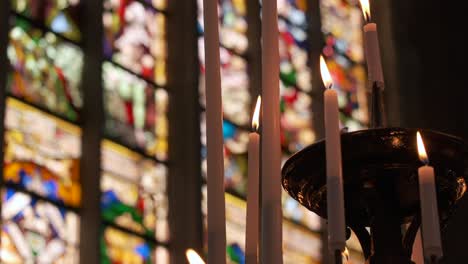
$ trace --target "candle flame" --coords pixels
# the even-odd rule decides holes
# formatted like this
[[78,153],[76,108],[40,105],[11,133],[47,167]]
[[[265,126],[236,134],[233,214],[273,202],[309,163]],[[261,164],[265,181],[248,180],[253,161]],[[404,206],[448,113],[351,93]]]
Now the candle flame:
[[258,131],[259,125],[260,112],[261,102],[261,96],[258,96],[258,97],[252,120],[252,126],[253,130]]
[[188,249],[186,252],[186,256],[189,263],[192,264],[205,264],[205,263],[201,257],[197,254],[197,252],[192,249]]
[[324,58],[322,57],[324,56],[320,56],[320,69],[323,82],[326,88],[331,88],[333,83],[332,80],[331,76]]
[[371,16],[369,0],[360,0],[361,8],[365,19],[368,23],[371,20]]
[[426,151],[423,140],[419,131],[417,133],[417,142],[419,158],[424,164],[428,164],[429,163],[428,156],[426,152]]

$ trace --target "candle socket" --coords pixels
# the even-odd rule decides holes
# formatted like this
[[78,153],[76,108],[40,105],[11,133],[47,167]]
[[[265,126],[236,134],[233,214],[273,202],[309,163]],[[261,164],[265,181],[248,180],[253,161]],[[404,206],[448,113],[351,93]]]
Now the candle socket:
[[370,112],[369,116],[371,117],[370,122],[370,128],[382,128],[387,127],[387,122],[385,109],[384,96],[384,84],[380,82],[374,81],[372,84],[369,96],[368,94],[370,105]]

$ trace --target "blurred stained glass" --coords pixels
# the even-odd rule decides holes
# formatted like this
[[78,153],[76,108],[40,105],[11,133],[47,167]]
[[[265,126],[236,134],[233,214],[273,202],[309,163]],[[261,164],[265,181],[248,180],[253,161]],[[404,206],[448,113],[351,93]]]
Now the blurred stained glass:
[[[225,179],[224,183],[226,189],[233,191],[244,197],[246,194],[247,156],[248,132],[236,126],[229,121],[223,120],[224,155]],[[206,137],[206,118],[204,114],[201,117],[201,122],[202,132],[201,136],[202,146],[202,175],[205,180],[207,175]]]
[[80,263],[78,250],[79,242],[79,218],[76,214],[65,209],[34,198],[24,193],[7,188],[3,190],[2,199],[2,213],[1,252],[1,263],[7,264],[30,263],[44,263],[59,264],[63,263],[76,264]]
[[[249,87],[248,63],[245,57],[248,48],[246,11],[246,0],[219,0],[218,4],[220,29],[220,56],[222,85],[223,123],[225,178],[225,188],[235,192],[245,197],[246,186],[248,131],[244,129],[250,125],[251,99]],[[199,36],[198,45],[200,69],[199,89],[200,93],[200,104],[205,108],[205,56],[203,32],[203,0],[198,0],[198,22]],[[201,118],[202,164],[202,174],[206,180],[206,120],[203,113]]]
[[363,22],[362,13],[358,5],[358,1],[346,0],[321,0],[320,4],[322,15],[322,29],[325,39],[325,45],[323,51],[334,82],[334,87],[338,92],[342,126],[347,127],[351,131],[362,129],[365,127],[368,121],[366,93],[366,71],[364,65],[363,32]]
[[[315,141],[316,137],[312,119],[312,107],[313,99],[311,95],[312,87],[312,79],[309,59],[310,47],[308,32],[307,1],[302,0],[278,0],[278,15],[280,62],[280,110],[281,114],[280,118],[281,130],[280,139],[283,152],[283,160],[287,159],[296,152],[301,150]],[[317,215],[309,211],[288,195],[283,192],[283,213],[286,218],[292,221],[300,224],[314,231],[320,230],[320,221]],[[296,263],[309,263],[304,259],[298,258]],[[305,237],[299,239],[306,239],[310,234],[303,233]]]
[[321,218],[316,214],[310,211],[305,207],[300,204],[290,196],[283,189],[282,192],[283,214],[284,218],[285,217],[291,221],[302,225],[313,231],[319,232],[321,229]]
[[[285,264],[316,264],[320,263],[321,257],[321,238],[320,234],[314,233],[304,227],[294,224],[287,220],[283,220],[283,255]],[[229,194],[226,194],[226,215],[227,253],[228,263],[232,264],[236,263],[241,264],[245,263],[245,255],[244,251],[245,247],[246,209],[246,201]],[[203,190],[202,211],[204,218],[205,229],[206,227],[207,199],[206,186]]]
[[82,105],[82,96],[80,88],[81,75],[83,66],[83,53],[78,47],[74,45],[62,40],[54,34],[50,32],[44,32],[32,26],[25,20],[17,18],[14,21],[14,25],[9,34],[9,44],[7,52],[12,70],[8,77],[8,89],[11,94],[37,105],[48,109],[71,120],[77,120],[79,117],[79,110]]
[[102,168],[101,189],[102,193],[101,200],[101,212],[104,220],[122,227],[149,238],[156,239],[161,242],[167,242],[169,238],[168,215],[168,201],[166,189],[167,181],[167,169],[163,164],[158,164],[153,161],[146,159],[122,146],[116,144],[109,141],[104,141],[102,145]]
[[6,129],[5,136],[4,173],[4,181],[8,184],[20,187],[57,202],[76,207],[81,204],[81,188],[79,176],[79,161],[81,154],[81,133],[79,128],[37,110],[14,99],[8,99],[7,103],[5,125]]
[[278,24],[280,35],[279,45],[280,53],[280,87],[281,99],[280,103],[281,117],[281,144],[286,156],[292,154],[300,150],[315,141],[315,132],[313,128],[312,117],[312,98],[310,94],[312,89],[311,82],[312,77],[309,66],[309,55],[310,47],[308,35],[308,22],[306,12],[307,5],[305,0],[278,0],[278,13],[279,15]]
[[167,92],[163,89],[157,89],[149,83],[126,71],[110,63],[103,63],[104,98],[105,114],[106,118],[105,123],[105,133],[112,139],[142,151],[161,160],[166,160],[168,149],[168,122],[167,118],[168,96]]
[[[237,55],[231,51],[221,47],[220,52],[221,71],[222,81],[223,114],[225,118],[239,126],[244,126],[249,124],[250,120],[250,106],[251,100],[249,88],[249,79],[247,71],[247,61],[242,57]],[[200,91],[201,95],[200,99],[202,106],[205,106],[205,82],[204,45],[203,38],[199,41],[200,63],[201,69],[200,84],[201,88]]]
[[[105,35],[104,48],[104,55],[108,58],[122,65],[130,70],[159,85],[164,86],[166,83],[166,59],[167,51],[165,35],[165,15],[135,0],[119,1],[105,0],[103,19]],[[164,3],[161,1],[153,1],[157,3]]]
[[144,0],[144,2],[151,5],[155,8],[159,10],[165,10],[167,6],[167,1],[169,0]]
[[14,11],[35,21],[36,21],[45,26],[54,32],[66,37],[74,41],[81,41],[81,32],[79,28],[80,22],[80,0],[11,0],[11,6]]
[[147,263],[170,264],[168,250],[162,247],[157,247],[152,243],[148,242],[137,236],[109,227],[104,228],[101,240],[101,262],[104,263],[114,264],[123,263]]

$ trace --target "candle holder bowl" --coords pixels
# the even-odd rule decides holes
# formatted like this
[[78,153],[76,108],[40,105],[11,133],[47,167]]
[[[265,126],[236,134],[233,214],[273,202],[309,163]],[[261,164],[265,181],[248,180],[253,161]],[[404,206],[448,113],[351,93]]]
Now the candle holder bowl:
[[[424,164],[419,160],[415,132],[420,131],[424,140],[429,159],[429,164],[434,167],[440,222],[442,227],[446,225],[448,219],[455,207],[456,202],[464,195],[466,188],[465,182],[468,176],[468,145],[459,138],[436,131],[405,128],[376,128],[341,134],[343,177],[346,225],[355,232],[361,244],[365,257],[371,263],[410,263],[411,250],[420,223],[419,190],[417,169]],[[302,205],[323,218],[327,218],[325,139],[303,149],[287,160],[282,169],[282,185],[287,192]],[[401,224],[411,224],[402,238]],[[371,234],[364,228],[371,227]]]

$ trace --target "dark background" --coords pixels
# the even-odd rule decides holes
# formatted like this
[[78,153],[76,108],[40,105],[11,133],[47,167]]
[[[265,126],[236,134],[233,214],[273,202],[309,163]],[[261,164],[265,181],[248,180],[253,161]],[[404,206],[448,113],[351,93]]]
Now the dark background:
[[[468,143],[468,84],[468,62],[465,54],[468,47],[468,41],[463,40],[468,37],[467,22],[468,14],[463,9],[464,1],[410,0],[382,0],[373,2],[375,19],[378,22],[384,68],[385,66],[387,110],[390,124],[396,126],[426,128],[433,129],[463,137]],[[446,229],[442,231],[445,259],[444,263],[468,263],[468,194],[458,204],[458,209],[450,221]]]

